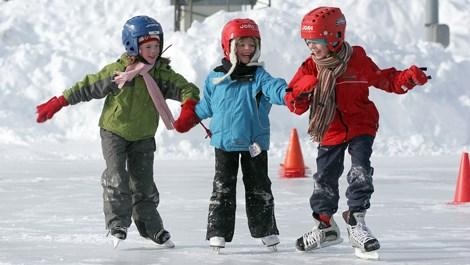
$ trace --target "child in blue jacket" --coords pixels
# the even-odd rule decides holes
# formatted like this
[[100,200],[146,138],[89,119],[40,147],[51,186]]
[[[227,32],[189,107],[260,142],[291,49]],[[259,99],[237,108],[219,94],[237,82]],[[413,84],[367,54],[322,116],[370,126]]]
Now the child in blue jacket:
[[235,223],[236,201],[236,186],[239,163],[241,163],[245,192],[246,210],[250,232],[254,238],[261,238],[263,244],[275,250],[279,242],[274,210],[274,200],[271,189],[271,182],[268,176],[268,155],[270,132],[269,114],[272,104],[284,105],[291,96],[291,92],[286,93],[287,85],[285,80],[273,77],[267,73],[258,61],[260,54],[260,35],[257,24],[252,19],[233,19],[226,24],[222,32],[222,46],[224,53],[222,64],[211,71],[205,82],[204,96],[199,103],[188,99],[183,105],[180,117],[174,124],[175,129],[180,132],[186,132],[203,119],[210,118],[211,143],[215,148],[215,175],[213,183],[213,191],[210,200],[207,231],[206,239],[210,241],[210,246],[217,250],[226,246],[224,242],[232,242]]

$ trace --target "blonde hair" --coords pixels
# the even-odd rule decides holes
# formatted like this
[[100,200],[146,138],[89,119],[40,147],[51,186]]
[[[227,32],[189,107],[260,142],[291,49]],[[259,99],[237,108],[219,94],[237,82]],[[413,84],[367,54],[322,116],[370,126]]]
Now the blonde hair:
[[256,46],[258,43],[257,38],[249,36],[247,37],[241,37],[236,39],[236,45],[242,44],[241,43],[242,41],[246,39],[250,39],[254,41],[252,42],[254,42]]

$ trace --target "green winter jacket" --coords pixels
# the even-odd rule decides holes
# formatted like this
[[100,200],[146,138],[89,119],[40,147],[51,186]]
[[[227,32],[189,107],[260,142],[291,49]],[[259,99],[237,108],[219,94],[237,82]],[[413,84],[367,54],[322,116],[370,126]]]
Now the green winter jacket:
[[[101,70],[95,74],[86,75],[84,79],[62,93],[70,105],[106,97],[99,123],[100,127],[118,135],[129,141],[134,141],[154,137],[158,126],[159,115],[148,92],[142,76],[138,75],[131,81],[126,83],[121,90],[112,80],[116,71],[124,71],[129,62],[125,53],[117,62],[107,65]],[[155,65],[149,72],[158,84],[165,99],[171,99],[179,101],[185,101],[188,97],[199,101],[199,89],[193,84],[189,82],[182,76],[173,71],[169,64],[169,60],[165,58],[160,58]]]

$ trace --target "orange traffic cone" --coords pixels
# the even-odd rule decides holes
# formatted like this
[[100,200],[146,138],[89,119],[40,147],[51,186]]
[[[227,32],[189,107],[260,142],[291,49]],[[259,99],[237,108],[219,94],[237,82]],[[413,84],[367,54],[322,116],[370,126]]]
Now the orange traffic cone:
[[462,155],[460,167],[459,172],[454,199],[454,204],[464,203],[466,202],[470,202],[470,165],[468,153],[464,152]]
[[286,157],[283,164],[281,164],[280,175],[282,177],[289,178],[293,178],[306,177],[306,171],[307,167],[305,167],[301,149],[299,142],[297,131],[294,127],[291,132],[289,144],[287,150]]

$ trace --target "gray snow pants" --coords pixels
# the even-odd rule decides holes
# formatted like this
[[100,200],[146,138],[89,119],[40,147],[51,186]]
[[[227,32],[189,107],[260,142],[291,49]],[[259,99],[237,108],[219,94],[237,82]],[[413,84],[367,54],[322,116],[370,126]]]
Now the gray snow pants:
[[345,143],[332,146],[318,146],[317,171],[313,177],[315,182],[313,192],[310,198],[310,205],[313,213],[319,214],[332,215],[337,212],[339,198],[338,181],[344,169],[344,159],[346,148],[351,156],[352,165],[347,175],[348,187],[346,191],[347,203],[350,211],[362,211],[370,208],[370,200],[371,196],[374,191],[372,175],[373,175],[373,169],[370,164],[370,159],[374,137],[365,135],[356,137]]
[[259,238],[270,235],[279,235],[274,214],[274,200],[271,189],[271,182],[267,174],[268,160],[267,152],[263,151],[257,156],[252,158],[248,152],[227,152],[219,149],[215,149],[215,174],[212,195],[210,199],[206,240],[214,236],[224,237],[226,242],[231,242],[233,237],[235,225],[236,203],[236,187],[239,162],[241,159],[241,166],[245,191],[246,211],[249,229],[252,237]]
[[159,193],[153,179],[153,172],[154,154],[156,147],[154,138],[150,138],[137,141],[128,141],[121,137],[107,130],[101,129],[100,134],[102,142],[102,149],[104,158],[106,162],[106,168],[102,175],[101,184],[103,188],[103,203],[106,227],[108,229],[118,226],[127,227],[131,226],[131,215],[142,237],[152,237],[163,228],[162,220],[157,210],[159,202]]

